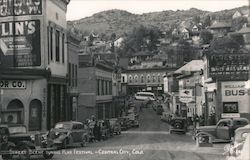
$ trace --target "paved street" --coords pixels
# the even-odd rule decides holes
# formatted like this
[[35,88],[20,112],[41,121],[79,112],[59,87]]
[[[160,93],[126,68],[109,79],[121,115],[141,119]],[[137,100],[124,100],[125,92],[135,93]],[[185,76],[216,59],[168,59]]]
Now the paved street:
[[215,144],[213,148],[197,148],[195,144],[190,135],[186,135],[168,134],[169,126],[165,123],[160,121],[160,117],[154,112],[152,108],[144,108],[142,113],[140,111],[140,128],[131,129],[127,131],[125,131],[120,135],[112,138],[105,141],[94,143],[90,143],[87,147],[81,148],[63,150],[58,153],[58,155],[55,155],[53,159],[82,160],[132,160],[130,159],[139,160],[185,160],[183,159],[192,160],[199,160],[212,159],[214,160],[225,159],[222,155],[223,151],[222,146],[223,148],[224,144]]

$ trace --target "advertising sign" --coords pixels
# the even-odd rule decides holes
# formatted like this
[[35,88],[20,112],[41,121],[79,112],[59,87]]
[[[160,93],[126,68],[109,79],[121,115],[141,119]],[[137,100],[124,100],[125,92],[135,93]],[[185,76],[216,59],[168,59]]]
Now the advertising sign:
[[42,13],[42,0],[0,0],[0,17],[16,16],[31,15],[41,15]]
[[22,21],[18,21],[0,22],[0,59],[1,65],[6,66],[22,67],[31,66],[40,66],[41,64],[41,55],[40,32],[40,20],[24,20]]
[[248,54],[214,54],[209,56],[209,76],[221,80],[248,80],[249,77],[248,76],[250,68],[249,63],[250,65],[250,55]]
[[189,103],[193,101],[193,96],[192,89],[182,89],[184,90],[180,90],[179,95],[179,100],[184,103]]
[[223,113],[238,113],[239,111],[238,106],[238,102],[223,102]]

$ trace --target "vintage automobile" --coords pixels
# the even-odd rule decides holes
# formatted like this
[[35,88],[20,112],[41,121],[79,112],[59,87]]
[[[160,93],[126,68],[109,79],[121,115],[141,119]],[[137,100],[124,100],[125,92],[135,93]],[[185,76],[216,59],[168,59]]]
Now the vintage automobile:
[[212,138],[213,143],[214,142],[220,141],[231,141],[231,139],[234,135],[234,132],[237,128],[242,127],[248,124],[250,124],[249,123],[248,119],[244,118],[224,118],[226,119],[221,119],[216,125],[212,126],[201,126],[196,129],[194,139],[200,135],[200,134],[207,135]]
[[123,130],[121,131],[126,130],[132,127],[132,122],[130,121],[128,116],[122,116],[124,117],[119,117],[119,119],[121,126],[121,130]]
[[160,117],[161,120],[165,122],[169,123],[174,116],[174,115],[168,112],[163,112],[161,116]]
[[59,122],[55,124],[55,127],[50,130],[47,136],[47,140],[49,145],[52,145],[58,149],[65,148],[66,148],[69,146],[75,146],[77,145],[86,146],[86,145],[89,141],[89,131],[88,126],[80,122],[72,121],[66,121],[64,122]]
[[225,153],[223,154],[227,156],[227,159],[234,158],[238,157],[240,154],[243,148],[245,140],[246,140],[247,136],[250,132],[250,125],[245,125],[247,126],[241,127],[235,130],[235,135],[232,143],[230,144],[226,144],[224,148]]
[[109,120],[111,127],[113,133],[117,135],[121,134],[121,125],[118,119],[116,118],[111,118],[113,119],[109,119]]
[[173,118],[170,122],[171,127],[170,128],[170,134],[173,133],[181,133],[185,134],[187,131],[187,122],[186,118],[180,117],[177,117]]
[[[33,138],[38,137],[42,138],[43,137],[33,135],[28,133],[25,125],[21,124],[1,124],[0,127],[0,156],[1,154],[3,159],[11,159],[14,157],[12,156],[17,156],[21,159],[26,159],[24,160],[30,159],[31,154],[32,155],[43,155],[45,159],[50,159],[54,156],[53,155],[51,151],[55,149],[56,148],[49,147],[45,144],[41,142],[43,141],[38,139]],[[39,143],[37,144],[41,144],[36,146],[35,141]]]
[[157,115],[162,115],[163,111],[164,111],[162,105],[157,105],[156,111]]

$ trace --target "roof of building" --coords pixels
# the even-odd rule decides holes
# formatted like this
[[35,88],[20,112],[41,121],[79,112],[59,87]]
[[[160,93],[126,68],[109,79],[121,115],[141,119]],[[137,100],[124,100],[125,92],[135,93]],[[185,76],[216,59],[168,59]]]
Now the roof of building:
[[230,28],[231,26],[231,24],[226,22],[222,22],[216,21],[208,28],[212,29],[223,28]]
[[237,33],[242,33],[240,34],[246,33],[250,33],[250,27],[244,27],[240,29]]
[[173,73],[178,74],[180,74],[184,71],[188,71],[192,72],[199,71],[202,69],[203,69],[204,65],[204,62],[201,60],[193,60],[191,61],[180,68]]

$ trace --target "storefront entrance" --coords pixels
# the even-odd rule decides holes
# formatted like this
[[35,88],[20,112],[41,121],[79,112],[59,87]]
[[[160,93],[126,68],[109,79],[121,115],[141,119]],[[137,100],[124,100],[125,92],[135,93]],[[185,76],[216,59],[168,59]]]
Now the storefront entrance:
[[35,99],[30,102],[29,111],[29,130],[32,131],[37,131],[41,130],[41,126],[42,110],[42,104],[40,100]]

